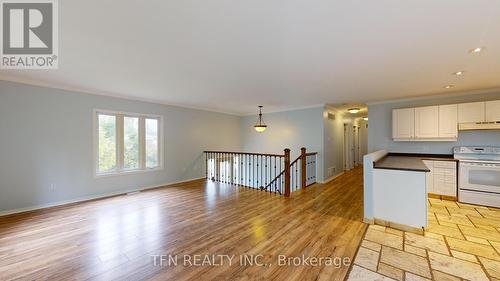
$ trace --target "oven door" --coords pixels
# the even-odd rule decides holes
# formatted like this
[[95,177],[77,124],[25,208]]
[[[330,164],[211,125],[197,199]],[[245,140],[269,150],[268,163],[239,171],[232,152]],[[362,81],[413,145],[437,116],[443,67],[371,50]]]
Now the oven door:
[[492,193],[496,193],[500,194],[500,163],[496,162],[486,162],[464,161],[460,161],[459,166],[459,188],[464,190],[479,191]]

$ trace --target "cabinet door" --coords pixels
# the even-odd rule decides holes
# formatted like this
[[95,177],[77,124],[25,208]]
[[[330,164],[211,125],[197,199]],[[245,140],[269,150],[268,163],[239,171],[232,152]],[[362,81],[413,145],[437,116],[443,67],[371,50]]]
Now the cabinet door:
[[393,139],[409,139],[414,137],[414,108],[407,108],[405,109],[393,109]]
[[434,161],[434,193],[438,195],[457,196],[457,186],[456,175],[457,177],[456,163],[449,161]]
[[455,103],[454,105],[439,105],[439,137],[446,138],[458,138],[458,107]]
[[478,122],[484,122],[485,120],[485,102],[476,102],[472,103],[467,103],[459,104],[458,107],[458,119],[459,123]]
[[438,106],[430,106],[428,107],[423,107],[415,108],[415,138],[435,138],[439,137],[439,111]]
[[434,169],[433,165],[434,161],[427,160],[423,160],[424,164],[430,169],[430,173],[426,173],[427,185],[427,193],[431,193],[434,194],[436,193],[434,189],[434,176],[433,169]]
[[500,100],[496,100],[498,101],[490,101],[486,102],[486,121],[500,121]]

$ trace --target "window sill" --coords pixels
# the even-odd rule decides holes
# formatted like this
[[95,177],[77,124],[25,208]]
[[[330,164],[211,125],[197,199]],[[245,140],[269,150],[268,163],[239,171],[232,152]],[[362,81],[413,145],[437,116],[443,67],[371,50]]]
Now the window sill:
[[162,171],[163,169],[163,167],[160,167],[156,168],[152,168],[136,170],[127,170],[115,172],[97,173],[94,174],[94,178],[102,178],[120,176],[129,175],[140,174],[145,173]]

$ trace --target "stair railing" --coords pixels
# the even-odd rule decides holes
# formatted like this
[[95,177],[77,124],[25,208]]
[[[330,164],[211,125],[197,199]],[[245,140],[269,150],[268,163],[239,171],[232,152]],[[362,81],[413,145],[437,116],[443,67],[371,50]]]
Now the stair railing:
[[205,151],[206,165],[206,178],[214,181],[253,188],[260,189],[261,191],[272,192],[289,197],[291,193],[300,189],[304,189],[308,186],[316,182],[316,152],[307,153],[305,148],[301,148],[300,156],[290,163],[290,149],[285,149],[283,155],[277,154],[248,153],[244,152],[209,151]]

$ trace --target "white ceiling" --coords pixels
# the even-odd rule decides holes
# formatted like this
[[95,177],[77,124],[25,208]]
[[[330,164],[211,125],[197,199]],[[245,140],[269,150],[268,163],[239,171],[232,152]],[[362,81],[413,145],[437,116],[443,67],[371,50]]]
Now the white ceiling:
[[[323,104],[358,103],[435,94],[449,92],[442,87],[447,84],[457,85],[450,91],[464,91],[500,87],[500,0],[380,0],[376,1],[344,0],[249,0],[107,1],[87,0],[82,1],[60,1],[59,69],[51,71],[0,71],[0,79],[19,81],[96,93],[239,114],[255,113],[258,105],[264,105],[267,112]],[[469,55],[468,50],[478,46],[487,46],[486,51],[478,55]],[[458,79],[450,74],[459,70],[465,70],[467,74]]]

